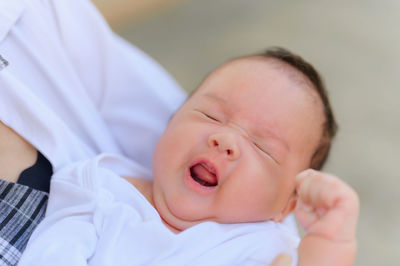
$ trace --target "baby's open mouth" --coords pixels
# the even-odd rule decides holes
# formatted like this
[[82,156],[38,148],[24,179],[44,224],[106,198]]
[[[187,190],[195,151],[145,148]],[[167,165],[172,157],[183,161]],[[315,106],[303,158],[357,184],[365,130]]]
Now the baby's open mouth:
[[217,179],[215,168],[207,164],[203,163],[198,163],[190,167],[190,174],[193,180],[203,186],[210,187],[217,186],[218,184],[218,177]]

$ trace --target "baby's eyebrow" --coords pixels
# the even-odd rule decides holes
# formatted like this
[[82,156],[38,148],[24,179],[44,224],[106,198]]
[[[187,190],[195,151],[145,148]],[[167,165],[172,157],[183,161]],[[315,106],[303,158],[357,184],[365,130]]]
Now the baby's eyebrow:
[[203,95],[207,100],[211,100],[215,105],[214,107],[218,107],[219,110],[229,115],[230,113],[231,115],[233,111],[231,105],[228,101],[228,100],[222,97],[212,93],[208,92]]
[[204,93],[204,96],[212,100],[220,103],[226,105],[228,103],[227,100],[214,94],[210,93],[206,93],[205,95]]

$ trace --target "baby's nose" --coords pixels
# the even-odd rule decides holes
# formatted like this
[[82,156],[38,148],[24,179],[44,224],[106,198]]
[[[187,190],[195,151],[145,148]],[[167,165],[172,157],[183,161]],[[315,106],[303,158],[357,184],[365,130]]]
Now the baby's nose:
[[219,133],[215,134],[211,134],[208,140],[208,145],[213,148],[216,148],[219,152],[223,153],[231,160],[235,160],[239,158],[240,154],[239,145],[238,147],[236,136],[232,133]]

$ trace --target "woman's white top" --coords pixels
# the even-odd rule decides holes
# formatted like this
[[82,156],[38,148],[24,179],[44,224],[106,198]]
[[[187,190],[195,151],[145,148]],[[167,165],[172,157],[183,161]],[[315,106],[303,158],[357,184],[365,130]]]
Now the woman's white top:
[[[89,160],[71,165],[56,173],[52,180],[48,207],[45,218],[35,230],[21,259],[19,265],[64,266],[91,265],[95,266],[110,265],[175,265],[268,265],[274,257],[281,253],[287,253],[296,260],[296,250],[299,239],[285,224],[271,222],[238,224],[220,224],[213,222],[203,222],[178,234],[172,233],[163,223],[157,212],[147,200],[135,187],[120,176],[128,173],[143,177],[149,173],[137,164],[124,158],[105,154]],[[119,165],[117,174],[109,169],[109,165]]]
[[155,62],[141,51],[131,46],[112,32],[89,0],[0,0],[0,120],[13,129],[44,154],[56,170],[72,162],[90,158],[102,152],[122,154],[151,169],[153,150],[171,115],[185,101],[185,94],[170,76]]

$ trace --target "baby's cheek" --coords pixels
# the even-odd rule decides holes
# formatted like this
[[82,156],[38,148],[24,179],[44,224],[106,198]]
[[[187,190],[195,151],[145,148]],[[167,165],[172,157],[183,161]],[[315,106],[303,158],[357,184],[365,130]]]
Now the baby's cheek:
[[270,210],[274,212],[280,211],[284,206],[287,202],[290,196],[294,191],[294,177],[289,176],[285,175],[283,169],[275,165],[267,165],[263,168],[265,173],[263,174],[264,180],[263,184],[259,185],[264,187],[262,193],[264,194],[265,200],[268,204]]
[[247,170],[252,173],[249,177],[248,183],[252,188],[252,192],[257,195],[258,200],[262,201],[268,204],[276,198],[277,191],[279,188],[279,171],[273,167],[264,162],[260,162],[253,159],[246,167]]

